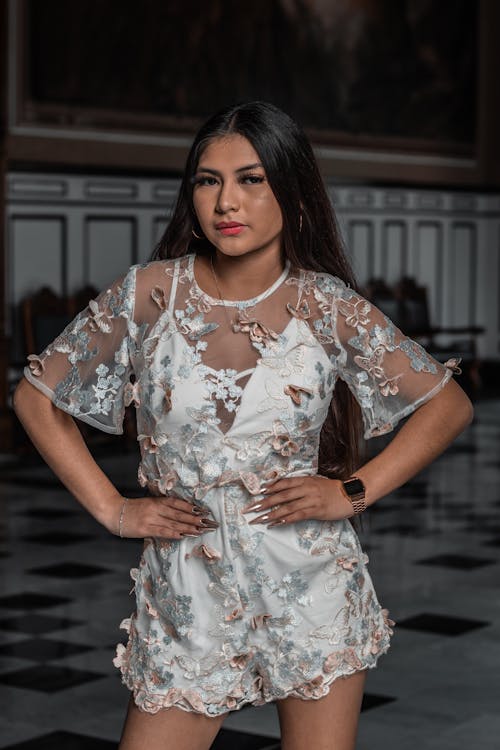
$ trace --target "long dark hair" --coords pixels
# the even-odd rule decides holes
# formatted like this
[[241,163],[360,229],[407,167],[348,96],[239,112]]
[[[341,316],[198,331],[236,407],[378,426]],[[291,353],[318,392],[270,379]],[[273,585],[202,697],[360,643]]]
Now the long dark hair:
[[[219,111],[204,123],[195,137],[188,155],[173,215],[150,260],[179,257],[192,252],[208,254],[214,249],[200,230],[192,200],[193,188],[190,178],[195,174],[203,151],[213,139],[233,134],[242,135],[250,142],[257,153],[264,168],[268,182],[281,208],[283,222],[282,237],[282,252],[294,266],[336,275],[356,290],[356,285],[352,270],[347,259],[336,218],[308,138],[296,122],[273,104],[261,100],[234,104]],[[344,382],[338,379],[328,415],[321,432],[319,456],[319,473],[330,477],[347,478],[357,467],[361,427],[359,407]],[[192,233],[192,229],[203,238],[197,240]],[[300,232],[299,218],[302,214],[302,227]]]

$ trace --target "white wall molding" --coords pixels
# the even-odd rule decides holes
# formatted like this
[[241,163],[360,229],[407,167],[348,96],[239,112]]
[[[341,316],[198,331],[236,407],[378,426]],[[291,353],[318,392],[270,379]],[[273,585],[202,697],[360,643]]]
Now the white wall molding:
[[[344,185],[331,185],[329,189],[356,272],[361,283],[371,276],[383,277],[392,284],[405,274],[414,276],[428,287],[433,325],[481,325],[486,332],[478,338],[480,353],[485,358],[500,359],[500,195],[405,188]],[[147,178],[12,172],[7,176],[7,307],[8,335],[17,338],[19,325],[14,312],[21,298],[46,282],[59,292],[71,292],[88,283],[101,288],[131,264],[148,260],[175,202],[180,180]],[[18,347],[14,347],[13,357],[19,355]]]

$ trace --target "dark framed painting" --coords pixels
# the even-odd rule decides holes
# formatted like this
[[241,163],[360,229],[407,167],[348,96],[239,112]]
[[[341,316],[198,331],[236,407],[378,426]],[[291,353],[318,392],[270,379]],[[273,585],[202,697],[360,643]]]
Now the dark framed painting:
[[407,155],[406,166],[416,175],[424,167],[442,175],[460,175],[477,167],[478,153],[482,10],[489,0],[302,0],[253,0],[252,4],[235,0],[141,0],[81,0],[77,3],[55,0],[10,0],[15,68],[11,78],[15,108],[13,135],[68,138],[77,141],[109,142],[109,134],[116,133],[132,148],[163,147],[161,166],[179,167],[174,151],[185,152],[189,138],[207,116],[228,103],[259,98],[274,102],[297,119],[312,139],[323,167],[355,177],[358,170],[375,179],[397,165],[397,154]]

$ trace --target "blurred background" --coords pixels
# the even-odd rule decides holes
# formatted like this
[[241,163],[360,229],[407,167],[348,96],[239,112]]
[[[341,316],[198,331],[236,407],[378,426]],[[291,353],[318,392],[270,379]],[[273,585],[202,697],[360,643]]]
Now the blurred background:
[[[172,210],[189,145],[200,124],[217,109],[236,101],[262,99],[275,103],[296,118],[312,140],[362,290],[407,333],[422,343],[437,359],[463,358],[459,382],[474,401],[477,418],[463,436],[434,465],[373,509],[362,535],[379,597],[399,623],[394,646],[369,678],[360,727],[359,749],[375,750],[397,740],[399,749],[497,748],[500,720],[493,704],[499,657],[491,654],[500,626],[497,598],[500,491],[500,86],[500,4],[494,0],[161,0],[42,0],[0,0],[0,561],[4,573],[0,590],[0,748],[115,748],[128,696],[111,664],[120,618],[130,615],[127,572],[140,555],[140,542],[112,538],[84,513],[39,458],[12,410],[12,396],[29,354],[41,352],[89,300],[131,265],[148,260]],[[133,407],[127,409],[124,436],[107,435],[79,422],[78,426],[97,460],[124,494],[141,495],[136,478],[138,457]],[[213,748],[278,748],[279,737],[274,706],[235,712],[221,730]]]

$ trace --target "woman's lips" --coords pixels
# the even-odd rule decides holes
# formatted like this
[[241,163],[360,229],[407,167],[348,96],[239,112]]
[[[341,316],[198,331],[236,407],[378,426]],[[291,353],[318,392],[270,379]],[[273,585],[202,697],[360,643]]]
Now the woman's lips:
[[226,236],[233,235],[237,235],[241,233],[245,228],[245,226],[243,225],[236,225],[238,226],[219,227],[218,230],[221,233]]

